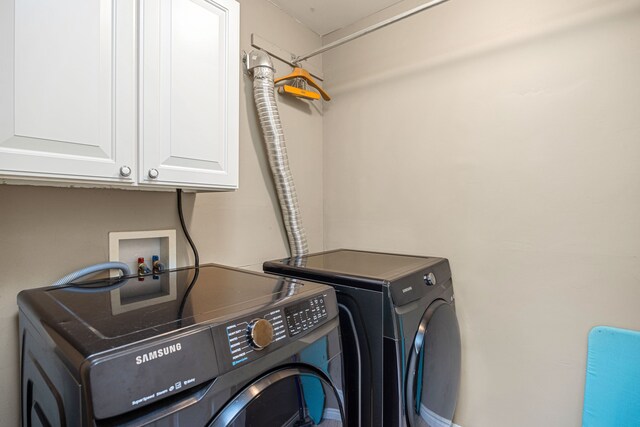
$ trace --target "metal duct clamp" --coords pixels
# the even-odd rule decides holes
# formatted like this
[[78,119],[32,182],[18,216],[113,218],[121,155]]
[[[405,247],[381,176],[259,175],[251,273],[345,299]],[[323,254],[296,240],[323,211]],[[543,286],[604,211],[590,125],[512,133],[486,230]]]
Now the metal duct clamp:
[[275,71],[273,64],[269,55],[265,51],[259,50],[254,50],[249,53],[243,52],[242,60],[245,66],[246,71],[250,74],[252,74],[254,69],[258,67],[265,67],[269,68],[273,71]]

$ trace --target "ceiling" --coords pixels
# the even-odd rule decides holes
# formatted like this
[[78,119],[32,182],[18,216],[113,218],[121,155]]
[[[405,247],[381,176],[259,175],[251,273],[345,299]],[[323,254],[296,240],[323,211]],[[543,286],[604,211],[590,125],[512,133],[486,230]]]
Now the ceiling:
[[290,14],[306,26],[321,36],[325,35],[333,31],[344,27],[394,4],[398,3],[402,0],[269,0],[274,4]]

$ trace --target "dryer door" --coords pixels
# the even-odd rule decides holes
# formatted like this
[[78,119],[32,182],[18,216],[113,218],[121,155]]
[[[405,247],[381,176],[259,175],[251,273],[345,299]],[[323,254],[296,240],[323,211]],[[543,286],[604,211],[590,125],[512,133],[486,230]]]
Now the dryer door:
[[436,300],[425,311],[419,324],[417,332],[414,338],[408,361],[405,388],[405,399],[407,422],[410,427],[438,427],[451,426],[457,400],[460,376],[461,362],[461,347],[459,327],[454,308],[444,300]]
[[342,403],[337,390],[326,376],[318,371],[301,366],[283,368],[272,372],[260,378],[243,389],[219,412],[209,425],[211,427],[278,426],[341,426],[345,425]]

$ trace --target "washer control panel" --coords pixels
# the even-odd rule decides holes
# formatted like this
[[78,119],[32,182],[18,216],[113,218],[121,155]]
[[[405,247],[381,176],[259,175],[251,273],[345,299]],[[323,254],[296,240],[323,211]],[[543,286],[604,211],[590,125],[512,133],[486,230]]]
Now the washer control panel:
[[[224,372],[237,366],[241,366],[254,360],[284,345],[292,339],[303,335],[328,319],[327,302],[328,294],[323,293],[280,307],[273,307],[262,312],[258,312],[238,318],[214,328],[212,332],[216,343],[220,371]],[[224,349],[221,355],[220,348]]]
[[320,295],[310,299],[285,308],[284,311],[289,333],[292,337],[306,331],[320,322],[327,317],[327,312],[325,302],[325,295]]

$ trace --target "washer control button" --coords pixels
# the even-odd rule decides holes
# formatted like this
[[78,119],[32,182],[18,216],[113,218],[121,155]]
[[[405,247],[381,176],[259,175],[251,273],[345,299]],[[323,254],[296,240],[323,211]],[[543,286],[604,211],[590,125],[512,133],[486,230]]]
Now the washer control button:
[[426,285],[429,286],[433,286],[437,284],[435,275],[431,272],[427,274],[425,274],[423,278]]

